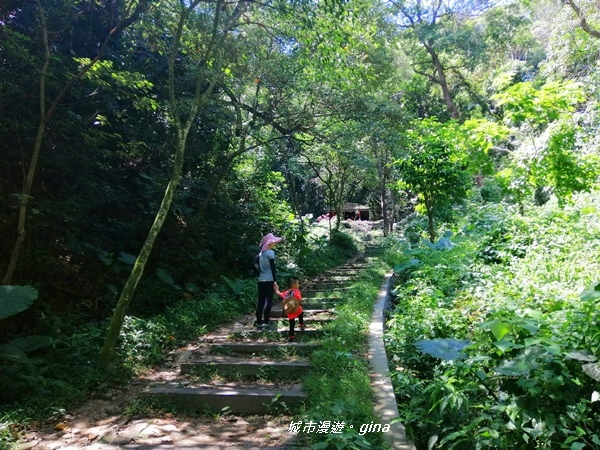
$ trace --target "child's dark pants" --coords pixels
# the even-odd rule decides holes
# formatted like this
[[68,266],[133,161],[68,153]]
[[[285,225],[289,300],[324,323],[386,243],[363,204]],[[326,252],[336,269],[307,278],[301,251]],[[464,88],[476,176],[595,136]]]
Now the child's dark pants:
[[[295,327],[295,319],[289,319],[289,335],[292,336],[294,335]],[[304,323],[303,316],[303,312],[297,317],[300,325],[303,325]]]

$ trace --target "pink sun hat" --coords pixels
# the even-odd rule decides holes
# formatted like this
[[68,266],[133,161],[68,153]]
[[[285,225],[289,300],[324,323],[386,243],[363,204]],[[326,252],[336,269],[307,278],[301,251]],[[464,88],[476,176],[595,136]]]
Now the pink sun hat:
[[269,233],[263,237],[259,245],[261,246],[261,251],[263,251],[267,250],[269,245],[272,244],[281,242],[283,239],[282,237],[278,237],[273,234],[274,233]]

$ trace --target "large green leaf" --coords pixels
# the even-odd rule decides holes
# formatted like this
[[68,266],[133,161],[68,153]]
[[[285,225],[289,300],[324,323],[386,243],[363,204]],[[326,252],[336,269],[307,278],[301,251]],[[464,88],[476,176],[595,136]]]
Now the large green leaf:
[[16,346],[9,344],[0,344],[0,360],[4,360],[11,361],[22,364],[28,363],[29,359],[24,351]]
[[38,297],[38,290],[30,286],[8,286],[0,286],[0,320],[12,316],[29,308]]
[[586,350],[575,350],[577,351],[573,351],[566,354],[566,359],[572,359],[580,361],[589,362],[593,362],[597,360],[596,356],[590,352]]
[[47,336],[34,335],[15,339],[9,342],[9,344],[20,349],[25,352],[30,352],[42,348],[50,346],[52,343],[52,338]]
[[169,272],[162,268],[157,268],[156,272],[158,277],[165,283],[177,289],[180,289],[180,286],[176,284],[173,278],[170,274]]
[[134,265],[137,259],[137,257],[136,256],[123,251],[122,250],[119,254],[118,260],[128,265]]
[[599,298],[600,298],[600,282],[596,282],[598,283],[594,283],[585,290],[580,294],[580,298],[584,301],[593,300]]
[[472,343],[466,340],[446,339],[434,339],[432,340],[422,340],[415,342],[415,345],[419,350],[432,356],[446,360],[459,360],[464,358],[467,356],[462,351]]
[[526,349],[518,356],[512,360],[504,361],[495,369],[495,372],[502,375],[513,376],[525,376],[530,374],[532,370],[538,369],[540,363],[539,363],[538,359],[546,355],[548,353],[545,349],[538,347],[531,347]]
[[511,332],[511,330],[509,326],[503,322],[498,320],[493,320],[486,325],[490,330],[494,336],[498,341],[502,340],[505,335]]
[[496,347],[504,353],[511,350],[515,348],[520,348],[523,346],[521,345],[516,343],[509,339],[503,339],[493,343]]
[[585,373],[592,378],[597,381],[600,381],[600,364],[596,363],[589,363],[583,365],[582,368],[584,372]]
[[411,259],[409,261],[399,265],[395,266],[393,270],[395,274],[400,274],[406,271],[407,271],[415,266],[420,264],[422,262],[418,259]]

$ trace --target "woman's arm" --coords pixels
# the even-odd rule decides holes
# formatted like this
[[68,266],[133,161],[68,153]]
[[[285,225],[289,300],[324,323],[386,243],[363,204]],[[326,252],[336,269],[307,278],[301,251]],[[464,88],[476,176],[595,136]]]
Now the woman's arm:
[[275,260],[273,259],[269,259],[271,270],[273,276],[273,280],[276,284],[276,273]]

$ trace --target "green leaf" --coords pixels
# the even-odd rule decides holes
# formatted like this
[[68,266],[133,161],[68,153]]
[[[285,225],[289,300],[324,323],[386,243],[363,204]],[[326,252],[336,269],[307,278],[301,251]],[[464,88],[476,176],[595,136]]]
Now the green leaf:
[[36,350],[42,348],[50,346],[52,343],[52,337],[35,335],[14,339],[8,343],[18,348],[24,352],[28,352]]
[[531,364],[527,361],[514,359],[514,360],[505,361],[499,366],[495,369],[495,372],[501,375],[514,376],[520,376],[527,375],[531,372],[532,368]]
[[489,323],[488,327],[497,340],[499,341],[503,339],[503,337],[511,331],[509,326],[502,322],[498,320],[494,320]]
[[523,340],[526,347],[535,346],[533,345],[538,345],[544,341],[540,338],[527,338]]
[[584,372],[585,373],[592,378],[597,381],[600,381],[600,364],[596,363],[590,363],[583,365],[582,368]]
[[175,286],[175,282],[171,275],[164,269],[160,268],[157,268],[156,273],[160,280],[167,284],[171,286]]
[[513,342],[514,341],[508,340],[501,340],[493,343],[494,345],[504,353],[514,348],[518,348],[521,347]]
[[29,358],[27,357],[26,353],[19,348],[13,345],[9,344],[0,344],[0,360],[2,359],[19,363],[23,364],[29,362]]
[[419,350],[432,356],[446,360],[459,360],[464,358],[467,356],[462,351],[471,344],[471,341],[451,339],[434,339],[432,340],[422,340],[418,341],[414,344]]
[[120,252],[119,255],[118,260],[128,265],[134,265],[136,261],[137,257],[133,255],[125,252]]
[[590,352],[585,350],[576,350],[578,351],[573,351],[568,353],[565,355],[566,359],[572,359],[580,361],[591,362],[597,361],[597,357]]
[[395,274],[399,274],[406,271],[411,268],[421,263],[422,262],[418,259],[412,259],[407,262],[396,266],[393,268]]
[[311,446],[311,450],[326,450],[329,444],[326,442],[319,442],[321,443],[316,443]]
[[591,285],[585,290],[580,294],[580,296],[581,300],[585,301],[592,300],[598,298],[600,298],[600,282]]
[[14,315],[25,310],[31,306],[38,297],[38,290],[30,286],[13,286],[7,285],[5,286],[0,286],[0,320]]
[[517,358],[507,361],[503,361],[495,370],[495,372],[502,375],[515,376],[520,376],[529,375],[531,371],[539,367],[538,358],[548,353],[543,348],[531,347],[524,350]]

